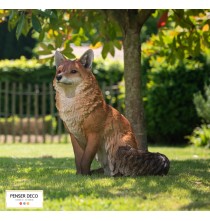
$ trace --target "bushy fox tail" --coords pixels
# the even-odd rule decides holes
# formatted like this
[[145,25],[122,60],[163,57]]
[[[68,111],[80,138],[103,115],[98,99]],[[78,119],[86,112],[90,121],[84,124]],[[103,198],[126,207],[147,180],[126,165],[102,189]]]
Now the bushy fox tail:
[[119,175],[126,176],[132,176],[151,175],[165,175],[168,173],[170,166],[170,162],[168,158],[164,155],[159,153],[155,153],[147,152],[142,153],[140,150],[132,148],[132,147],[127,146],[125,147],[120,147],[117,152],[116,155],[116,163],[115,168],[116,166],[119,172]]

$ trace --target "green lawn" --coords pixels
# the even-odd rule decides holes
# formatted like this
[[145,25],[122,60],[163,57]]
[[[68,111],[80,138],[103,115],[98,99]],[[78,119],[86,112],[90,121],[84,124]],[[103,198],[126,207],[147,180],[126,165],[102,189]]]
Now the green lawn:
[[[210,150],[190,147],[154,147],[148,148],[152,152],[160,152],[168,156],[171,161],[171,167],[168,175],[164,177],[141,177],[131,178],[129,177],[115,178],[106,177],[102,175],[96,175],[89,177],[85,176],[75,175],[75,169],[73,153],[70,144],[51,145],[51,144],[9,144],[0,146],[0,210],[6,210],[5,205],[5,190],[37,190],[35,189],[44,190],[44,206],[42,210],[65,210],[69,211],[76,210],[139,210],[137,211],[152,210],[210,210]],[[99,167],[95,161],[93,167]]]

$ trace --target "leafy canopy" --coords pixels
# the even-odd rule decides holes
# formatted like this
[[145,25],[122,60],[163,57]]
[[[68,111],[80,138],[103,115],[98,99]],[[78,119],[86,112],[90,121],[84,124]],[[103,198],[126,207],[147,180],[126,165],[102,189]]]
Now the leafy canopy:
[[102,11],[98,10],[52,10],[49,9],[45,10],[7,10],[1,11],[1,18],[8,19],[9,21],[9,30],[16,28],[16,37],[19,38],[21,34],[26,35],[32,27],[38,38],[39,44],[39,50],[37,50],[37,54],[41,56],[44,60],[52,59],[55,50],[59,48],[67,57],[72,58],[74,57],[71,46],[72,43],[77,46],[87,43],[92,45],[93,48],[103,46],[102,55],[104,59],[109,52],[113,57],[115,53],[115,48],[121,49],[122,46],[121,41],[121,32],[119,26],[113,21],[110,22],[110,18],[106,16]]
[[148,39],[147,44],[144,44],[142,48],[144,55],[148,57],[152,56],[157,57],[164,62],[170,62],[170,64],[174,64],[177,60],[181,61],[185,58],[197,57],[203,52],[205,53],[208,48],[210,48],[210,10],[157,10],[155,16],[159,18],[157,24],[159,30],[158,35],[153,35]]
[[[16,28],[16,37],[19,38],[21,34],[26,35],[32,27],[34,32],[37,35],[39,43],[37,53],[44,62],[49,59],[53,62],[53,56],[54,52],[58,47],[68,58],[74,58],[73,51],[71,47],[72,43],[78,46],[82,44],[91,44],[92,48],[102,46],[102,57],[106,58],[109,52],[113,57],[115,53],[115,48],[122,49],[122,31],[116,19],[109,14],[107,10],[75,10],[71,9],[67,10],[52,9],[42,10],[35,9],[33,10],[0,10],[0,23],[8,19],[9,23],[8,29],[10,30]],[[208,48],[210,47],[210,10],[156,10],[152,16],[157,18],[158,38],[148,36],[151,47],[143,48],[143,52],[148,56],[157,56],[168,55],[167,58],[172,64],[177,59],[183,59],[184,57],[197,56]],[[166,50],[159,50],[160,47]]]

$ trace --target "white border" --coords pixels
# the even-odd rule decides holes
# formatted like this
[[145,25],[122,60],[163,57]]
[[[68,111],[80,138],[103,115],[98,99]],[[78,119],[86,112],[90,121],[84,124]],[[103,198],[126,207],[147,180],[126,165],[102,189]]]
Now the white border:
[[3,9],[60,9],[198,9],[198,8],[202,9],[206,9],[210,8],[210,0],[46,0],[42,1],[26,0],[0,0],[0,8]]
[[[0,9],[49,9],[95,9],[163,9],[199,9],[206,9],[210,8],[210,1],[206,0],[175,0],[177,1],[169,0],[123,0],[77,0],[45,0],[40,3],[40,1],[28,0],[0,0]],[[16,212],[0,212],[0,221],[15,220],[28,220],[32,221],[43,220],[49,220],[54,221],[60,220],[64,221],[68,220],[85,220],[91,218],[92,221],[98,220],[103,221],[112,220],[116,220],[125,221],[133,219],[138,220],[153,220],[157,221],[168,220],[172,221],[175,220],[185,220],[196,221],[200,220],[205,221],[209,220],[210,212],[141,212],[28,212],[30,211],[23,212],[20,211]]]
[[31,212],[28,211],[24,212],[0,212],[0,220],[3,221],[12,220],[19,221],[28,220],[33,221],[42,220],[59,221],[57,220],[68,221],[89,220],[94,221],[121,220],[119,221],[142,220],[152,220],[159,221],[168,220],[172,221],[183,220],[197,221],[200,220],[205,221],[209,220],[210,212],[173,212],[116,212]]

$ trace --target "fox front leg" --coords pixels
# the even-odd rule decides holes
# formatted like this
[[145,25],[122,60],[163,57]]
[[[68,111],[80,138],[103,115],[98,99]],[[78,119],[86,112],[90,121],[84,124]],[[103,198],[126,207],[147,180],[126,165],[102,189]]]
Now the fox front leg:
[[85,151],[82,157],[81,164],[81,174],[86,175],[91,175],[91,171],[90,170],[91,164],[97,152],[99,143],[98,138],[98,134],[89,134],[88,136],[88,140],[87,145],[85,149]]
[[81,174],[81,161],[84,154],[84,150],[81,148],[73,134],[70,134],[71,140],[73,147],[75,158],[76,170],[77,170],[76,174]]

